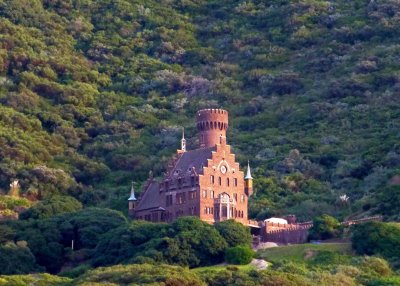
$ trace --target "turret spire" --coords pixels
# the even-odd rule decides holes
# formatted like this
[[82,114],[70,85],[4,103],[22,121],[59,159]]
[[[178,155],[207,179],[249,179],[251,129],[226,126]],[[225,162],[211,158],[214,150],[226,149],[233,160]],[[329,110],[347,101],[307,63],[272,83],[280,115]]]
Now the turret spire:
[[248,160],[247,172],[245,178],[245,180],[252,179],[253,179],[251,175],[250,164],[249,166],[249,162]]
[[184,127],[182,130],[181,148],[181,150],[184,152],[186,152],[186,141],[184,135]]
[[134,189],[133,182],[132,180],[131,190],[131,194],[128,200],[129,201],[136,201],[137,199],[136,200]]

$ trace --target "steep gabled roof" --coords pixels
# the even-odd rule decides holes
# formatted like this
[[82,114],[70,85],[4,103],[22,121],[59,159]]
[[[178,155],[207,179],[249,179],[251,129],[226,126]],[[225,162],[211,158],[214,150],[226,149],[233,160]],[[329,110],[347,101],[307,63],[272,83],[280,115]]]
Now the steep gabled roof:
[[212,159],[212,151],[216,151],[216,147],[203,148],[189,151],[183,153],[176,163],[170,174],[170,177],[174,175],[175,171],[179,171],[185,173],[192,169],[194,166],[196,173],[201,173],[203,168],[201,168],[207,165],[207,159]]
[[159,183],[153,180],[145,191],[138,204],[134,211],[137,211],[144,210],[161,207],[160,203],[159,190]]

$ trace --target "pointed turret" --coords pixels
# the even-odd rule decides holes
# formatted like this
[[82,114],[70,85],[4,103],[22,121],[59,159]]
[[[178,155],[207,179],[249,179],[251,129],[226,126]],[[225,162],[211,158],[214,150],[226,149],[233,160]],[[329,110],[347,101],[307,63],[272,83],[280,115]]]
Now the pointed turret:
[[184,127],[182,131],[181,147],[181,151],[186,152],[186,141],[184,135]]
[[252,195],[253,191],[253,179],[251,175],[251,171],[249,163],[249,161],[248,160],[247,172],[245,178],[245,192],[249,198]]
[[137,200],[135,194],[134,188],[134,184],[132,181],[131,189],[131,193],[129,198],[128,199],[128,205],[129,215],[132,216],[134,215],[134,211],[137,203]]
[[253,179],[251,175],[251,171],[249,163],[249,162],[248,160],[247,172],[245,178],[245,180],[249,179]]
[[131,193],[129,198],[128,201],[135,201],[137,200],[135,196],[134,187],[133,183],[132,181],[131,189]]

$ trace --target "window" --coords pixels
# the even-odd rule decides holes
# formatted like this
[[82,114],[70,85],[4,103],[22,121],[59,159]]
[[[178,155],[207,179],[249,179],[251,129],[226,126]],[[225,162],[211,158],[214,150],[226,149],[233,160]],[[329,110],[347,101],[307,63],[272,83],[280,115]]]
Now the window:
[[172,205],[173,201],[173,199],[172,195],[167,195],[166,198],[166,206],[168,206]]
[[191,215],[195,215],[196,213],[196,207],[192,206],[191,208],[190,206],[188,210],[190,211],[188,213]]
[[207,196],[207,190],[203,190],[203,198],[206,198]]
[[192,175],[191,180],[191,186],[194,187],[195,183],[195,179]]
[[238,183],[237,178],[234,178],[234,185],[236,188]]
[[211,184],[214,184],[214,176],[212,175],[211,174],[210,179]]
[[235,192],[233,195],[236,202],[237,202],[237,194]]
[[190,191],[189,194],[189,200],[192,200],[196,199],[197,195],[197,192],[195,191]]
[[214,191],[210,191],[210,198],[214,198]]
[[226,182],[226,183],[229,188],[230,182],[229,177],[228,179],[227,177]]
[[245,195],[243,193],[241,196],[241,202],[244,202],[245,200]]
[[186,194],[184,193],[178,193],[180,194],[176,194],[176,204],[184,204],[186,201]]
[[222,180],[220,176],[218,179],[219,186],[220,185],[222,184]]

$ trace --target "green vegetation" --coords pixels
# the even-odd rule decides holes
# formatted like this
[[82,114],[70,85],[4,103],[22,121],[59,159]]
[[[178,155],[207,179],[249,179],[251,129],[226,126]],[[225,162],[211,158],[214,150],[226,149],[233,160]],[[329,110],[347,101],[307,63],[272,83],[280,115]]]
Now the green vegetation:
[[24,212],[18,217],[21,219],[30,219],[28,218],[38,219],[49,218],[55,215],[70,212],[74,212],[82,209],[82,204],[78,201],[72,197],[66,196],[53,196],[38,203]]
[[[134,221],[128,222],[122,213],[113,210],[96,208],[88,208],[78,211],[59,214],[50,218],[44,218],[14,221],[0,224],[0,249],[4,254],[0,258],[0,274],[16,274],[27,273],[44,270],[53,274],[58,273],[64,265],[68,265],[68,269],[62,274],[68,277],[73,277],[83,273],[93,267],[135,263],[169,264],[193,267],[218,264],[224,261],[224,254],[228,247],[245,246],[245,251],[242,256],[247,262],[251,238],[247,229],[240,224],[232,221],[223,222],[217,227],[212,226],[196,217],[182,217],[170,224],[161,223],[157,224],[143,221]],[[232,234],[235,229],[244,236],[240,239]],[[251,258],[254,253],[250,250]]]
[[[138,190],[151,168],[157,177],[165,170],[166,163],[179,144],[181,126],[186,127],[189,149],[197,145],[194,116],[196,110],[205,107],[224,107],[230,111],[230,127],[228,137],[241,164],[250,158],[254,171],[256,192],[250,201],[252,217],[262,219],[272,215],[295,214],[301,220],[309,220],[324,213],[341,218],[354,214],[381,213],[389,219],[397,216],[384,206],[390,203],[390,192],[383,199],[380,194],[392,176],[399,173],[400,151],[398,141],[399,79],[396,62],[400,25],[397,20],[398,6],[396,1],[308,1],[304,0],[242,1],[174,1],[95,1],[1,0],[0,8],[0,192],[8,193],[10,182],[17,177],[21,186],[19,191],[22,196],[42,199],[56,194],[73,196],[85,205],[108,207],[126,212],[126,198],[132,178]],[[350,199],[344,202],[339,198],[346,193]]]
[[[1,263],[12,265],[19,265],[18,267],[10,268],[5,267],[0,269],[0,274],[15,274],[31,272],[33,269],[43,267],[47,272],[54,273],[58,273],[63,265],[67,261],[78,262],[89,258],[91,250],[93,250],[99,242],[104,233],[108,232],[127,223],[126,218],[120,213],[116,211],[105,209],[88,208],[77,212],[62,214],[48,219],[24,220],[7,222],[7,225],[0,228],[0,234],[3,234],[2,241],[8,241],[1,246],[10,251],[9,255],[2,260]],[[74,246],[75,252],[71,252],[72,240],[74,241]],[[28,271],[24,266],[25,264],[29,266]],[[3,272],[7,268],[10,272]]]
[[296,262],[301,262],[308,258],[315,256],[315,254],[319,252],[324,251],[336,252],[343,255],[350,255],[352,251],[350,243],[325,243],[321,244],[309,244],[293,245],[281,247],[275,247],[262,250],[258,251],[258,256],[268,261],[275,263],[284,261],[284,260]]
[[225,253],[225,259],[228,263],[238,265],[244,265],[249,264],[252,260],[254,256],[254,252],[251,248],[247,246],[243,246],[239,245],[239,246],[232,247],[227,249]]
[[[331,1],[290,0],[252,1],[184,0],[115,0],[0,0],[0,218],[16,218],[20,212],[22,220],[0,223],[0,272],[6,274],[18,274],[42,271],[57,273],[65,266],[76,267],[65,271],[70,278],[39,274],[0,277],[0,284],[85,285],[106,282],[111,284],[148,283],[174,285],[370,285],[395,285],[399,279],[388,266],[399,267],[399,235],[397,225],[372,223],[354,227],[353,248],[360,254],[379,255],[386,259],[354,256],[349,245],[306,245],[260,251],[259,255],[274,263],[267,271],[229,266],[195,272],[186,268],[220,263],[227,248],[251,244],[248,230],[232,222],[210,226],[194,218],[182,218],[171,224],[152,224],[125,219],[130,180],[134,180],[137,191],[151,169],[157,178],[163,174],[166,164],[179,145],[181,127],[185,126],[189,149],[197,147],[194,113],[201,108],[223,107],[231,112],[228,140],[242,165],[249,158],[254,169],[255,191],[249,202],[251,217],[258,219],[294,213],[300,221],[316,219],[312,234],[316,239],[337,236],[340,231],[336,219],[381,214],[387,220],[399,220],[400,186],[388,183],[394,176],[400,175],[399,110],[400,77],[398,67],[400,26],[398,1],[341,0]],[[96,266],[112,266],[92,270]],[[9,185],[17,179],[20,184]]]
[[227,221],[220,222],[214,225],[217,230],[226,241],[228,244],[228,246],[245,245],[249,246],[252,242],[252,237],[250,233],[250,229],[249,228],[242,225],[242,224],[238,223],[233,220],[225,220]]
[[261,285],[274,286],[278,285],[285,286],[305,285],[312,286],[321,285],[325,286],[336,285],[350,286],[359,285],[397,285],[399,276],[394,273],[387,262],[381,258],[354,256],[350,259],[348,253],[342,252],[347,246],[337,253],[338,245],[329,248],[318,245],[319,251],[312,257],[303,257],[297,261],[276,261],[265,270],[258,270],[252,265],[241,266],[225,265],[220,265],[189,269],[184,267],[161,264],[139,264],[117,265],[109,267],[100,267],[92,270],[88,269],[82,273],[74,272],[78,275],[73,275],[68,278],[40,274],[5,276],[0,276],[0,285],[7,285],[11,281],[16,285],[24,285],[35,282],[39,285],[58,285],[62,286],[77,285],[176,285],[188,286],[192,285],[231,286],[252,286]]
[[363,224],[354,226],[354,229],[352,233],[352,245],[358,254],[374,255],[381,255],[393,263],[396,267],[400,267],[400,225],[398,224],[375,222],[370,222]]
[[29,208],[32,203],[28,200],[26,198],[22,198],[10,196],[7,195],[3,196],[0,195],[0,218],[5,219],[10,219],[17,218],[18,216],[18,210],[19,208],[24,209]]
[[342,229],[342,228],[339,221],[335,218],[328,215],[322,215],[322,216],[314,218],[312,227],[309,231],[309,237],[310,239],[319,240],[323,240],[332,238],[336,238],[340,236]]
[[29,285],[48,286],[63,286],[70,285],[71,279],[60,277],[48,274],[35,274],[33,275],[16,275],[4,276],[0,276],[0,286],[16,285],[21,286]]
[[156,266],[148,264],[140,264],[138,265],[120,265],[104,268],[98,268],[89,272],[76,280],[77,285],[94,285],[92,283],[109,283],[112,285],[122,285],[120,284],[128,285],[133,282],[137,285],[185,285],[202,286],[206,284],[195,274],[187,269],[180,267],[162,264]]

